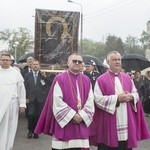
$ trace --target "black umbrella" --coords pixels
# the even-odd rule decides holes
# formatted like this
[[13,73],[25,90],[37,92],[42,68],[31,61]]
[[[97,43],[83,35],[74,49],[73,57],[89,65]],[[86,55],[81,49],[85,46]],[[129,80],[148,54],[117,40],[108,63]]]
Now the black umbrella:
[[18,62],[21,63],[25,63],[27,58],[31,56],[31,57],[35,58],[35,53],[34,52],[30,52],[28,53],[27,53],[21,56],[21,57]]
[[85,64],[87,64],[87,62],[93,60],[96,64],[96,66],[99,72],[101,73],[105,72],[105,69],[106,67],[99,58],[91,55],[83,55],[82,57]]
[[93,60],[96,64],[96,66],[103,66],[103,64],[101,60],[97,57],[90,55],[83,55],[82,57],[85,64],[89,61]]
[[150,67],[150,61],[149,63],[148,59],[141,55],[135,54],[127,54],[123,56],[122,59],[122,68],[125,69],[126,72],[131,72],[133,70],[142,70],[148,67]]

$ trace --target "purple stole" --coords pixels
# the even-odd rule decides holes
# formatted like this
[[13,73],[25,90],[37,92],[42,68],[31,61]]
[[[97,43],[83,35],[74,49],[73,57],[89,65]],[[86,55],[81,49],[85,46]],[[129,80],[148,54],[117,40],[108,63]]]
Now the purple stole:
[[[52,98],[53,90],[54,86],[56,82],[58,82],[63,94],[63,101],[64,101],[73,109],[77,111],[77,99],[74,98],[78,96],[74,92],[70,91],[73,90],[71,86],[72,86],[73,85],[75,88],[76,80],[77,80],[79,86],[79,90],[81,98],[82,107],[83,109],[84,105],[86,102],[90,88],[90,82],[89,78],[81,73],[75,75],[67,71],[65,72],[60,74],[56,76],[53,82],[52,86],[50,90],[45,104],[35,130],[35,133],[39,133],[37,134],[43,133],[49,135],[53,135],[58,139],[63,141],[67,140],[76,139],[87,139],[89,136],[89,130],[86,126],[84,122],[83,122],[79,124],[75,124],[70,121],[64,128],[61,128],[59,124],[57,122],[54,116],[52,111],[52,107],[53,97]],[[70,82],[69,78],[70,78],[72,82],[72,85],[70,84]],[[77,93],[77,90],[78,89],[74,88],[76,91]]]
[[[94,136],[90,137],[91,144],[96,145],[102,143],[110,147],[118,147],[118,143],[116,119],[116,115],[114,114],[115,115],[110,114],[105,111],[100,109],[101,108],[96,108],[95,117],[94,115],[93,125],[96,130],[95,133],[93,130],[93,135]],[[150,138],[150,136],[146,123],[141,103],[139,100],[136,105],[137,109],[137,112],[134,111],[134,108],[132,102],[127,102],[128,122],[128,148],[132,148],[137,147],[137,141]],[[115,77],[113,73],[109,71],[106,72],[106,73],[100,76],[97,80],[98,83],[103,95],[113,95],[115,94],[114,87]],[[123,73],[119,73],[118,77],[123,86],[123,90],[131,93],[132,87],[132,85],[131,78],[127,75]],[[92,125],[91,128],[93,128]]]

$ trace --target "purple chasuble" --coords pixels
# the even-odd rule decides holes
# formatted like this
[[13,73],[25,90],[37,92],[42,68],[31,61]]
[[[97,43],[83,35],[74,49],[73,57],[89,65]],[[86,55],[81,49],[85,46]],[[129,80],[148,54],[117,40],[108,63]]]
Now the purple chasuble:
[[[70,140],[73,139],[87,139],[89,136],[89,131],[88,126],[87,128],[84,122],[83,122],[79,124],[75,124],[70,121],[64,128],[61,128],[61,127],[56,120],[53,114],[52,108],[53,102],[53,89],[56,82],[58,82],[58,83],[61,88],[63,95],[63,101],[70,107],[76,111],[77,111],[77,97],[76,80],[78,83],[81,100],[82,106],[83,109],[85,103],[88,98],[88,96],[90,88],[90,82],[89,78],[81,73],[80,73],[76,75],[68,71],[65,72],[60,74],[56,76],[53,82],[52,86],[50,90],[45,104],[38,122],[35,131],[35,133],[39,133],[37,134],[43,133],[49,135],[53,135],[58,139],[64,141]],[[70,82],[71,79],[71,84]],[[75,91],[72,90],[74,89]]]
[[[90,141],[91,145],[96,145],[102,143],[110,147],[118,147],[117,125],[116,122],[116,113],[113,115],[101,109],[96,107],[95,111],[95,115],[93,119],[93,123],[92,123],[91,127],[93,134],[94,135],[90,137]],[[136,105],[137,109],[137,112],[134,111],[134,109],[132,101],[127,102],[128,130],[128,148],[133,148],[137,147],[137,141],[150,138],[150,134],[148,130],[144,116],[144,114],[140,100],[139,100]],[[114,85],[115,81],[115,76],[113,72],[107,71],[107,72],[100,76],[97,80],[98,83],[103,95],[115,95],[115,89]],[[123,73],[119,73],[118,76],[123,87],[123,90],[131,93],[132,89],[132,84],[131,79],[128,75]],[[93,128],[94,129],[96,130],[94,132]]]

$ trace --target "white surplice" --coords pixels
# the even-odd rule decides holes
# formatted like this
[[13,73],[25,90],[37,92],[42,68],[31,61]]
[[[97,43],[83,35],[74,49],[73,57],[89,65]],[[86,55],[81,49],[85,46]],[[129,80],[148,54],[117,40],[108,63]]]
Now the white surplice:
[[23,78],[19,71],[12,67],[10,67],[7,69],[2,69],[0,66],[0,104],[1,102],[0,109],[0,150],[11,150],[13,146],[15,136],[17,128],[18,120],[19,107],[26,107],[25,90],[24,84],[23,82]]
[[[62,100],[63,98],[62,90],[61,89],[58,83],[57,81],[54,87],[53,100],[53,112],[56,119],[58,117],[55,115],[59,115],[59,112],[62,112],[62,110],[65,110],[65,114],[67,111],[67,113],[64,118],[62,114],[62,118],[59,119],[61,120],[57,120],[59,124],[62,128],[67,125],[76,113],[76,111],[71,108]],[[89,140],[87,139],[74,139],[67,141],[61,141],[53,137],[52,140],[52,148],[59,149],[76,148],[80,147],[85,148],[89,148]],[[79,112],[80,115],[84,121],[87,127],[91,124],[92,120],[90,114],[87,114],[84,110],[84,108],[88,109],[90,113],[91,111],[93,115],[94,111],[94,105],[93,101],[94,97],[93,95],[92,86],[91,86],[87,101],[86,102],[83,109]],[[78,88],[78,84],[76,82],[77,88],[78,98],[80,98],[80,96]]]
[[[127,132],[128,128],[127,115],[127,107],[126,103],[120,103],[119,107],[116,108],[117,101],[118,97],[118,94],[120,94],[124,92],[120,81],[118,77],[115,77],[115,93],[116,94],[107,96],[108,95],[103,95],[101,89],[100,89],[97,81],[96,80],[94,91],[95,98],[94,100],[98,107],[107,112],[114,115],[116,111],[116,117],[117,123],[116,121],[117,127],[118,141],[122,141],[127,140],[128,137]],[[137,93],[137,91],[133,82],[132,80],[132,91],[131,93],[134,99],[134,107],[136,111],[136,104],[139,97]]]

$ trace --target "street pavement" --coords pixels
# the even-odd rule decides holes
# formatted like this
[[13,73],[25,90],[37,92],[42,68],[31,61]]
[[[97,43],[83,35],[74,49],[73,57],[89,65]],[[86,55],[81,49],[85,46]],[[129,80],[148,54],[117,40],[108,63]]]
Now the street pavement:
[[[39,138],[40,139],[27,139],[27,132],[28,134],[27,125],[27,121],[25,117],[24,116],[20,116],[19,119],[18,127],[15,140],[14,145],[14,146],[13,150],[51,150],[51,137],[46,135],[41,134]],[[137,149],[133,149],[136,150],[150,150],[150,140],[146,140],[139,142],[139,145]],[[146,119],[150,130],[150,117],[146,117]],[[96,148],[94,147],[91,148],[92,150],[96,150]]]

